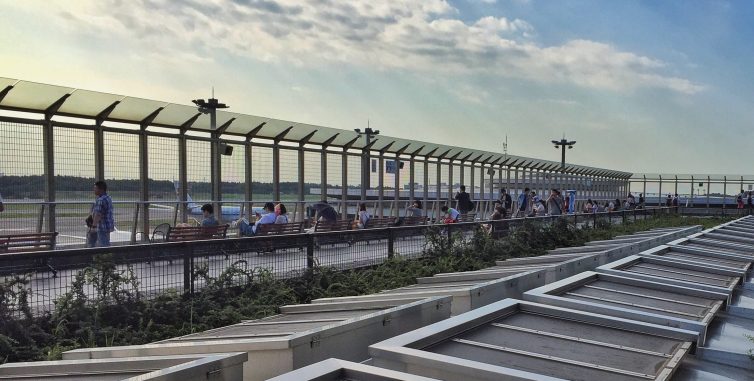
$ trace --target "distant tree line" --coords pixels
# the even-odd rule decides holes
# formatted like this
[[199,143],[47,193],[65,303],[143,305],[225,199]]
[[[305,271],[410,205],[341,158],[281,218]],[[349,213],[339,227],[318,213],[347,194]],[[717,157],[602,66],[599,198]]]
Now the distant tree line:
[[[44,198],[45,181],[43,175],[21,176],[6,176],[0,177],[0,193],[5,198]],[[96,179],[89,177],[63,176],[55,176],[55,187],[58,192],[90,192]],[[109,191],[126,192],[140,192],[140,180],[107,180]],[[176,191],[171,181],[149,179],[148,186],[151,193],[167,193]],[[189,182],[189,192],[206,194],[211,193],[211,182]],[[236,183],[222,182],[223,193],[230,193],[243,194],[245,190],[245,183]],[[273,192],[272,183],[252,182],[253,193],[269,194]],[[280,193],[289,194],[298,193],[298,182],[280,182]],[[319,188],[321,184],[304,183],[304,193],[309,194],[311,188]]]

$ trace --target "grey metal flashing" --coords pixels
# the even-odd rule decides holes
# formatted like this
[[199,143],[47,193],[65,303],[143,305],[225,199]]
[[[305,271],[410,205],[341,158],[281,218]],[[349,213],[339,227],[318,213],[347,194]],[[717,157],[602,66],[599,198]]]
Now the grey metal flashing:
[[667,380],[685,355],[689,352],[697,336],[696,332],[511,299],[507,299],[373,345],[369,348],[375,365],[392,369],[409,369],[416,374],[453,380],[484,381],[506,379],[533,380],[570,379],[599,380],[611,378]]

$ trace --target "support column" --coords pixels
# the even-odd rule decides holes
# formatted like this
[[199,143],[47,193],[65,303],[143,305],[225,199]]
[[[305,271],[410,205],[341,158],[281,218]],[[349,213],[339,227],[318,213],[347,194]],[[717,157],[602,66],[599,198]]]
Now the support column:
[[252,147],[251,143],[248,139],[244,146],[244,154],[245,164],[244,171],[245,185],[244,189],[245,193],[245,199],[246,205],[245,207],[246,211],[246,215],[250,222],[253,212],[252,214],[253,207],[252,203],[253,197],[253,170]]
[[55,188],[54,133],[54,128],[51,121],[48,120],[42,127],[43,143],[43,153],[45,185],[45,201],[49,203],[47,210],[46,208],[47,218],[47,231],[52,232],[57,231],[56,224],[56,199]]
[[453,178],[453,161],[451,160],[448,164],[448,197],[447,201],[449,206],[453,205],[452,200],[453,202],[453,187],[454,183]]
[[662,182],[662,176],[660,175],[658,175],[658,206],[662,206],[663,205],[663,201]]
[[347,209],[348,205],[348,179],[347,175],[348,165],[347,167],[348,160],[347,149],[343,149],[342,155],[341,166],[342,183],[341,192],[341,199],[343,210],[341,218],[347,221],[348,217]]
[[434,214],[434,218],[437,219],[439,215],[440,200],[442,199],[441,192],[442,192],[441,175],[442,160],[438,159],[437,163],[436,172],[436,183],[437,181],[436,188],[436,204],[434,210],[435,210]]
[[272,193],[273,202],[277,202],[280,201],[280,150],[279,143],[275,142],[272,149],[272,164],[273,168],[272,179],[273,184],[272,185],[273,195]]
[[[180,203],[180,220],[183,224],[188,222],[188,208],[187,203],[188,195],[187,164],[187,139],[184,133],[178,139],[178,146],[179,158],[178,162],[179,182],[179,193],[178,195]],[[247,181],[247,187],[250,187],[250,181]]]
[[726,209],[727,203],[727,176],[724,176],[723,183],[723,202],[722,209]]
[[429,170],[429,166],[428,157],[425,157],[423,162],[424,170],[423,177],[424,175],[423,182],[423,210],[424,216],[428,216],[427,210],[428,204],[429,176],[428,172]]
[[[149,206],[147,203],[149,200],[149,192],[148,179],[149,175],[148,170],[148,136],[146,132],[146,126],[142,126],[139,136],[139,158],[140,180],[140,198],[141,204],[142,226],[141,228],[144,234],[148,234],[150,230],[149,227]],[[132,236],[132,240],[134,240],[136,236]]]
[[378,158],[379,158],[378,169],[379,169],[378,180],[378,187],[379,185],[378,194],[378,210],[377,214],[380,218],[384,217],[384,174],[385,170],[384,165],[384,152],[380,151]]
[[105,144],[104,137],[104,132],[101,124],[99,123],[95,125],[94,132],[94,138],[95,172],[95,181],[104,180],[105,178],[104,164],[105,160],[104,149]]
[[294,216],[294,221],[302,221],[305,214],[304,210],[305,208],[305,191],[304,187],[305,165],[304,167],[305,159],[305,152],[303,148],[303,144],[300,144],[298,151],[298,192],[300,208],[296,208],[298,211],[299,216]]
[[415,156],[411,156],[410,158],[409,165],[410,174],[409,179],[410,184],[409,189],[409,203],[413,203],[413,202],[415,198]]
[[400,159],[399,155],[396,155],[395,162],[394,185],[394,202],[395,206],[394,217],[400,217],[400,204],[399,206],[400,200]]
[[327,156],[327,152],[326,147],[323,147],[321,154],[321,173],[320,177],[321,187],[320,185],[321,191],[321,196],[320,198],[323,202],[327,200],[328,185],[327,182],[327,163],[328,165]]

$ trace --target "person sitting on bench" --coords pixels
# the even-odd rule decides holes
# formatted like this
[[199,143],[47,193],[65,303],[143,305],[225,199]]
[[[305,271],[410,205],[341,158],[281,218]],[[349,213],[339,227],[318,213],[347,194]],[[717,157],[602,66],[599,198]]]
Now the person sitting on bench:
[[246,219],[242,218],[234,223],[239,229],[241,235],[248,236],[252,236],[256,234],[257,228],[259,225],[266,224],[273,224],[276,222],[277,216],[275,212],[275,205],[271,202],[267,202],[264,206],[264,210],[266,213],[262,215],[257,214],[257,220],[255,224],[251,225]]
[[209,204],[204,204],[201,209],[203,215],[203,219],[201,222],[201,226],[203,227],[218,226],[219,224],[217,220],[214,216],[214,210],[213,205]]
[[441,211],[444,213],[444,217],[442,222],[446,224],[450,223],[454,223],[458,222],[461,215],[461,213],[455,209],[454,208],[450,208],[446,205],[441,206]]
[[278,203],[274,208],[274,212],[276,216],[276,218],[274,223],[277,224],[285,224],[289,223],[287,212],[287,210],[284,204],[280,203]]

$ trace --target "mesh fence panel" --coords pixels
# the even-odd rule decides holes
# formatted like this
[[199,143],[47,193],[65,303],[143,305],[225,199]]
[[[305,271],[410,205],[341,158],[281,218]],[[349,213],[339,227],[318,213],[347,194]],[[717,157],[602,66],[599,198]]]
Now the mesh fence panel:
[[41,203],[45,197],[42,134],[42,126],[5,122],[0,122],[0,195],[4,200],[5,211],[0,219],[0,234],[10,234],[32,232],[36,231],[39,224],[44,222],[40,213],[44,211],[45,206]]

